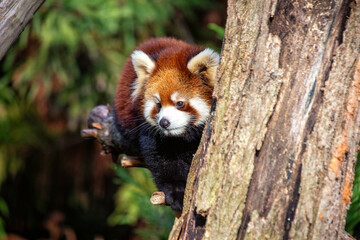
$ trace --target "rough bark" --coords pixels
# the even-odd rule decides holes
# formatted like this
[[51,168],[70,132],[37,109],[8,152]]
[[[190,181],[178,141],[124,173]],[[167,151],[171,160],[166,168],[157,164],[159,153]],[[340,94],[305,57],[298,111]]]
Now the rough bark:
[[0,3],[0,60],[2,59],[8,50],[18,37],[23,30],[27,24],[32,18],[34,14],[37,10],[42,4],[46,0],[2,0]]
[[262,1],[228,0],[228,13],[222,57],[218,72],[219,81],[214,93],[213,109],[199,150],[195,156],[189,175],[183,214],[176,220],[169,239],[343,239],[346,213],[350,202],[355,163],[359,140],[360,118],[359,104],[360,84],[360,3],[348,1]]

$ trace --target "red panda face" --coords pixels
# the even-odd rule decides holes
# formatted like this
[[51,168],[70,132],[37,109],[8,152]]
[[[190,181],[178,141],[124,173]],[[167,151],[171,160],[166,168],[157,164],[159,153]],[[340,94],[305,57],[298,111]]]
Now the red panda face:
[[213,84],[219,60],[218,54],[209,49],[205,49],[195,56],[182,66],[179,66],[179,63],[171,65],[169,59],[165,64],[160,61],[155,62],[143,52],[139,51],[135,51],[132,56],[134,68],[138,77],[133,85],[133,99],[142,98],[143,104],[143,114],[146,121],[167,136],[181,136],[189,129],[194,127],[201,126],[205,123],[210,112],[210,107],[212,99],[212,94]]
[[198,97],[187,99],[183,97],[177,92],[173,92],[170,97],[171,101],[170,104],[162,104],[160,94],[156,93],[153,97],[145,102],[144,115],[145,119],[151,124],[158,127],[165,135],[176,136],[181,135],[185,132],[187,128],[204,124],[209,114],[210,110],[209,104],[205,101]]
[[[209,87],[202,84],[200,79],[195,78],[193,79],[179,79],[182,77],[177,70],[172,69],[170,70],[162,71],[149,80],[149,87],[145,90],[144,105],[143,113],[146,120],[148,122],[152,125],[158,127],[166,136],[180,136],[189,128],[196,126],[200,126],[204,124],[210,112],[212,89]],[[160,81],[157,79],[163,79]]]

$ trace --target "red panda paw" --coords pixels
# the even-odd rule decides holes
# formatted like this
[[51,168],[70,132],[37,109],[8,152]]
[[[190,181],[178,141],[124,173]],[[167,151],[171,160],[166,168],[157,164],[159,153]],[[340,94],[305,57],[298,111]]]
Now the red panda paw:
[[171,205],[169,206],[175,211],[181,212],[183,207],[184,189],[184,187],[182,183],[181,186],[176,186],[179,184],[175,184],[173,183],[171,184],[167,184],[167,186],[163,189],[165,194],[165,200],[167,205]]
[[110,110],[108,106],[103,105],[99,105],[92,109],[88,117],[88,127],[90,128],[94,128],[94,127],[99,129],[98,124],[99,124],[107,117],[110,112]]

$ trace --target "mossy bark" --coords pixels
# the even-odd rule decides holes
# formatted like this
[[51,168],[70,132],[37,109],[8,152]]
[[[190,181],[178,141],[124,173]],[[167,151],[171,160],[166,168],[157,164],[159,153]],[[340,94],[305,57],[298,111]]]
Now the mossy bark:
[[346,214],[349,205],[360,131],[360,3],[348,1],[258,1],[242,1],[228,0],[228,15],[221,61],[218,72],[218,83],[215,90],[212,110],[199,150],[195,156],[189,176],[183,214],[176,220],[169,239],[342,239]]
[[2,59],[8,50],[18,37],[25,27],[27,23],[31,20],[34,14],[37,10],[42,4],[46,0],[2,0],[0,3],[0,60]]

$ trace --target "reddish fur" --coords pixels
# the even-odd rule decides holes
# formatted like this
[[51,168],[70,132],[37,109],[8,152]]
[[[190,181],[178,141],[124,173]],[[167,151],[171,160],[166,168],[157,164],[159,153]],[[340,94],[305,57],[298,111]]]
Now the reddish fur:
[[[201,79],[188,70],[187,65],[189,59],[204,49],[203,47],[188,44],[182,41],[170,38],[160,38],[150,40],[141,45],[137,48],[150,56],[157,54],[156,65],[150,76],[146,85],[146,89],[142,89],[136,101],[134,103],[131,96],[133,91],[131,87],[134,80],[137,77],[130,56],[126,61],[120,77],[116,92],[115,101],[115,108],[119,124],[128,129],[133,129],[144,121],[142,112],[143,110],[144,98],[151,97],[155,93],[160,93],[162,105],[174,105],[170,97],[175,91],[179,92],[182,97],[191,97],[197,95],[211,104],[211,97],[212,87],[208,87],[203,84]],[[182,110],[195,114],[196,110],[190,106]],[[157,111],[155,107],[152,113],[156,114]]]

